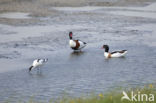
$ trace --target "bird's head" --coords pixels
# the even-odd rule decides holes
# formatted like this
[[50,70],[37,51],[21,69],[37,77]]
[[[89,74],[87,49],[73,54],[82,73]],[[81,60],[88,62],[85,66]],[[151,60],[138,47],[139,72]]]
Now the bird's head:
[[69,38],[72,39],[72,34],[74,33],[70,32],[69,33]]
[[107,53],[109,50],[109,46],[108,45],[103,45],[102,48],[103,50],[104,48]]

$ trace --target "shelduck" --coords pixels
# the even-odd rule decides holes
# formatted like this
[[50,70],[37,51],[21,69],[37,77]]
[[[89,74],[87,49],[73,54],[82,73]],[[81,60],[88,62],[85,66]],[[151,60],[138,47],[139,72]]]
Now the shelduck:
[[37,59],[33,61],[32,65],[29,69],[29,73],[32,69],[38,68],[45,64],[48,60],[49,59]]
[[110,53],[109,50],[109,46],[107,45],[103,45],[102,49],[105,49],[104,56],[107,58],[117,57],[121,57],[125,56],[125,55],[127,52],[127,50],[115,51]]
[[71,32],[69,32],[69,40],[70,38],[69,43],[70,47],[74,50],[80,50],[81,52],[81,49],[85,47],[87,43],[85,42],[83,42],[79,40],[73,40],[72,35],[74,34]]

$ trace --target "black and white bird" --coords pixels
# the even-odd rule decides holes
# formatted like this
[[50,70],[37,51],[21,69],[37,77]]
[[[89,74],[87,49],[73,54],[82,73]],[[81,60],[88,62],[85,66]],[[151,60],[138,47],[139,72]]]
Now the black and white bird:
[[71,32],[69,32],[69,40],[70,38],[69,43],[70,47],[74,50],[80,50],[85,47],[87,43],[85,42],[83,42],[79,40],[73,40],[72,35],[74,34]]
[[45,64],[48,60],[49,59],[37,59],[33,61],[32,65],[29,69],[29,73],[32,69],[39,68]]
[[121,57],[125,56],[125,55],[127,52],[127,50],[123,50],[119,51],[109,52],[109,46],[107,45],[103,45],[102,49],[105,49],[104,56],[107,58],[117,57]]

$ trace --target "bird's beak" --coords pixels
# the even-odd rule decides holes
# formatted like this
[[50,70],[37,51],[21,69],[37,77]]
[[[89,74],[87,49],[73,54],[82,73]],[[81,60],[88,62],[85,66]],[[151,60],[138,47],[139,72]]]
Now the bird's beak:
[[29,69],[29,73],[33,67],[32,65]]
[[102,46],[101,49],[104,49]]

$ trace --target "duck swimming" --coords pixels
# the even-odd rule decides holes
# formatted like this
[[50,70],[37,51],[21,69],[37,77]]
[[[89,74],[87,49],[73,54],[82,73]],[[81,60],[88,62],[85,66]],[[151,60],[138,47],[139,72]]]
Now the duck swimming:
[[104,56],[107,58],[117,57],[121,57],[125,56],[125,55],[127,52],[127,50],[123,50],[119,51],[109,52],[109,46],[107,45],[103,45],[102,49],[105,49]]

